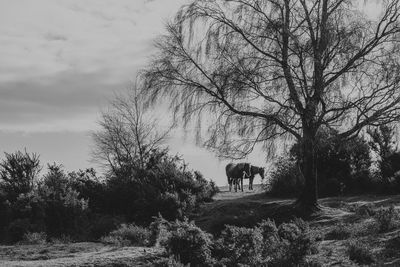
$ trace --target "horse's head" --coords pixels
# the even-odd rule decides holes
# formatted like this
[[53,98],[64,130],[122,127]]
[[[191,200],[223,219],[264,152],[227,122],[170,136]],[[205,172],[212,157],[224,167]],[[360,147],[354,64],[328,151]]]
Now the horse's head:
[[265,173],[265,168],[259,168],[259,176],[260,174],[262,181],[265,177],[264,175]]

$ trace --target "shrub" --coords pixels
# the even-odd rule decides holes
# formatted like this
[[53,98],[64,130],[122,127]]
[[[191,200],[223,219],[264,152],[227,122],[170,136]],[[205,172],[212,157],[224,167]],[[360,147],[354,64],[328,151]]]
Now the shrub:
[[222,257],[218,260],[228,266],[238,265],[243,264],[248,264],[251,266],[258,266],[263,264],[265,260],[263,256],[263,236],[261,230],[258,228],[249,228],[233,226],[228,225],[225,229],[221,234],[221,239],[216,243],[217,256]]
[[378,224],[379,230],[380,232],[384,232],[389,230],[392,229],[398,216],[397,212],[394,207],[394,205],[392,205],[388,208],[382,208],[378,210],[374,216],[374,218]]
[[203,266],[210,265],[212,261],[211,255],[212,237],[211,235],[203,231],[199,228],[192,222],[189,222],[186,218],[183,222],[177,221],[170,225],[170,233],[168,237],[162,243],[168,253],[179,259],[182,263],[187,264],[189,263],[194,266]]
[[398,256],[398,254],[400,250],[400,235],[398,235],[388,241],[385,246],[384,255],[390,257],[394,256]]
[[45,220],[46,230],[48,235],[54,237],[59,237],[62,235],[70,235],[73,237],[80,238],[85,237],[86,239],[87,230],[84,226],[86,225],[85,221],[87,212],[88,200],[83,199],[76,190],[73,189],[69,178],[65,173],[61,165],[52,164],[54,165],[48,165],[48,171],[39,185],[38,192],[44,203],[43,205],[46,213]]
[[348,251],[349,259],[360,264],[370,264],[374,262],[375,262],[375,258],[373,254],[371,249],[366,243],[359,240],[353,240],[349,242],[348,247]]
[[[332,196],[350,192],[363,192],[374,188],[369,177],[369,168],[371,164],[370,153],[368,143],[358,136],[350,140],[341,140],[338,135],[337,131],[327,128],[321,127],[318,132],[315,141],[316,149],[316,163],[318,175],[318,188],[319,196]],[[286,178],[285,181],[295,181],[296,175],[293,174],[296,170],[298,173],[301,168],[302,151],[300,143],[295,143],[290,150],[290,161],[289,168],[282,168],[278,164],[276,177],[290,177],[291,179]],[[299,167],[294,166],[297,160]],[[296,189],[301,191],[301,186]]]
[[110,235],[106,235],[108,236],[101,237],[100,241],[104,244],[108,245],[119,246],[128,246],[130,245],[130,241],[127,240],[122,238],[121,236]]
[[41,169],[39,157],[37,154],[25,152],[18,151],[10,154],[5,153],[5,159],[0,162],[0,189],[3,189],[6,194],[7,199],[12,202],[21,194],[25,194],[31,192],[34,186],[34,181],[37,177]]
[[124,221],[119,217],[106,214],[104,215],[94,215],[90,218],[91,224],[88,230],[89,232],[89,237],[94,240],[97,240],[102,237],[106,235],[117,228]]
[[303,220],[298,219],[290,223],[284,223],[279,226],[278,231],[282,243],[285,251],[279,255],[277,255],[281,257],[276,257],[274,263],[283,266],[289,266],[298,265],[304,262],[305,256],[316,250],[315,241],[310,234],[308,225]]
[[153,222],[149,225],[149,229],[151,233],[150,238],[150,244],[152,245],[159,246],[164,243],[166,242],[170,235],[169,229],[170,227],[170,223],[166,220],[159,214],[158,216],[154,218]]
[[367,220],[358,223],[354,223],[351,228],[352,234],[354,236],[367,236],[378,233],[379,231],[379,227],[377,223],[373,220]]
[[350,238],[352,234],[352,229],[347,225],[342,222],[341,222],[337,224],[325,235],[325,239],[330,240],[344,240]]
[[227,226],[216,243],[214,249],[214,254],[218,262],[227,266],[235,266],[243,264],[253,266],[262,266],[266,265],[277,266],[295,266],[304,263],[306,255],[312,252],[315,241],[310,234],[309,227],[307,223],[302,220],[298,219],[290,223],[281,224],[278,228],[273,221],[269,220],[263,221],[254,228],[248,228],[232,226]]
[[367,204],[366,204],[356,207],[354,211],[357,215],[364,216],[371,216],[375,215],[375,212],[373,208],[374,208],[373,204],[369,203]]
[[73,242],[73,239],[68,235],[63,235],[65,234],[61,235],[62,236],[55,238],[57,237],[52,237],[50,240],[51,243],[56,244],[69,244]]
[[46,233],[42,232],[38,233],[38,232],[29,232],[24,235],[22,243],[27,244],[33,245],[40,244],[45,244],[46,242],[47,237]]
[[151,231],[143,227],[132,224],[122,224],[119,228],[113,231],[107,236],[101,239],[103,243],[112,244],[122,245],[141,246],[148,246],[150,243]]
[[31,231],[32,227],[31,223],[30,223],[29,219],[17,219],[13,221],[8,225],[7,234],[9,243],[14,243],[23,240],[24,235]]
[[301,175],[297,166],[295,159],[291,158],[286,158],[282,157],[275,163],[275,167],[271,174],[270,179],[270,183],[266,189],[274,196],[284,197],[287,196],[297,196],[302,189],[303,185],[303,181],[300,179]]
[[199,172],[187,171],[182,165],[182,160],[178,157],[173,157],[169,155],[167,150],[153,150],[149,156],[149,163],[145,169],[134,169],[126,175],[119,175],[115,174],[108,178],[105,186],[109,200],[106,213],[117,214],[123,217],[128,221],[134,221],[139,224],[147,224],[151,223],[152,218],[159,213],[165,218],[169,220],[181,219],[185,216],[193,212],[199,205],[205,201],[210,201],[216,192],[216,186],[205,179]]

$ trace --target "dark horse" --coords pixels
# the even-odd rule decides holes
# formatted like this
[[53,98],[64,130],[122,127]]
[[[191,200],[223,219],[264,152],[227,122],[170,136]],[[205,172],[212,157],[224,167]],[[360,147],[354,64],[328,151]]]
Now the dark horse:
[[[237,187],[238,185],[240,190],[240,187],[243,193],[243,179],[249,179],[249,190],[253,190],[253,182],[255,174],[259,174],[263,180],[264,178],[264,168],[257,167],[252,165],[248,163],[241,163],[237,164],[229,163],[226,167],[226,173],[229,185],[229,191],[233,190],[232,189],[232,184],[234,184],[235,188],[235,192],[237,192]],[[239,184],[239,180],[241,184],[240,186]]]

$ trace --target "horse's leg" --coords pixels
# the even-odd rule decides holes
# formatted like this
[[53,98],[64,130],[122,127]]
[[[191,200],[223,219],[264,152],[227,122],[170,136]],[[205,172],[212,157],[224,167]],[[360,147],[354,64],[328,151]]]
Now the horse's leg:
[[241,179],[241,191],[243,192],[244,191],[243,188],[243,180],[245,179],[241,178],[240,181]]
[[228,176],[229,191],[230,193],[232,189],[232,178],[231,180]]
[[253,190],[253,179],[255,178],[251,177],[249,179],[249,190]]

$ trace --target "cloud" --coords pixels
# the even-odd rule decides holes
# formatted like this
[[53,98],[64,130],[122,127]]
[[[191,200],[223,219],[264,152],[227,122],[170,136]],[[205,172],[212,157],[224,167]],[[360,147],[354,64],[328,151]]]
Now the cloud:
[[[0,82],[9,81],[54,74],[59,72],[73,69],[79,72],[97,71],[107,66],[124,67],[134,64],[144,63],[148,54],[137,52],[150,51],[148,43],[163,31],[163,20],[167,17],[173,15],[184,0],[170,1],[167,6],[164,2],[155,2],[123,0],[118,1],[102,0],[90,0],[86,1],[74,0],[63,1],[43,0],[32,1],[20,0],[10,1],[0,0],[0,15],[2,19],[0,26],[0,41],[2,45],[0,49]],[[128,69],[120,68],[121,72]]]
[[101,105],[105,103],[114,91],[125,89],[135,77],[135,73],[145,65],[153,50],[152,39],[163,31],[163,19],[173,14],[184,0],[166,2],[157,2],[122,0],[118,1],[102,0],[70,0],[66,1],[40,0],[35,1],[21,0],[10,1],[0,0],[0,15],[2,19],[0,26],[0,59],[0,128],[29,131],[70,128],[77,130],[85,130],[92,126]]
[[[79,73],[72,71],[67,71],[61,72],[56,75],[47,76],[24,80],[6,82],[0,83],[0,129],[39,130],[33,125],[40,125],[41,129],[45,124],[47,129],[53,128],[52,125],[58,125],[59,130],[66,130],[70,129],[79,130],[89,130],[95,122],[96,118],[101,106],[104,106],[113,93],[129,86],[129,82],[110,82],[107,70],[90,73]],[[71,123],[76,125],[62,125],[62,121]]]
[[44,36],[45,40],[52,41],[67,41],[67,37],[66,37],[63,35],[55,33],[48,32],[48,33],[44,35],[46,36]]

